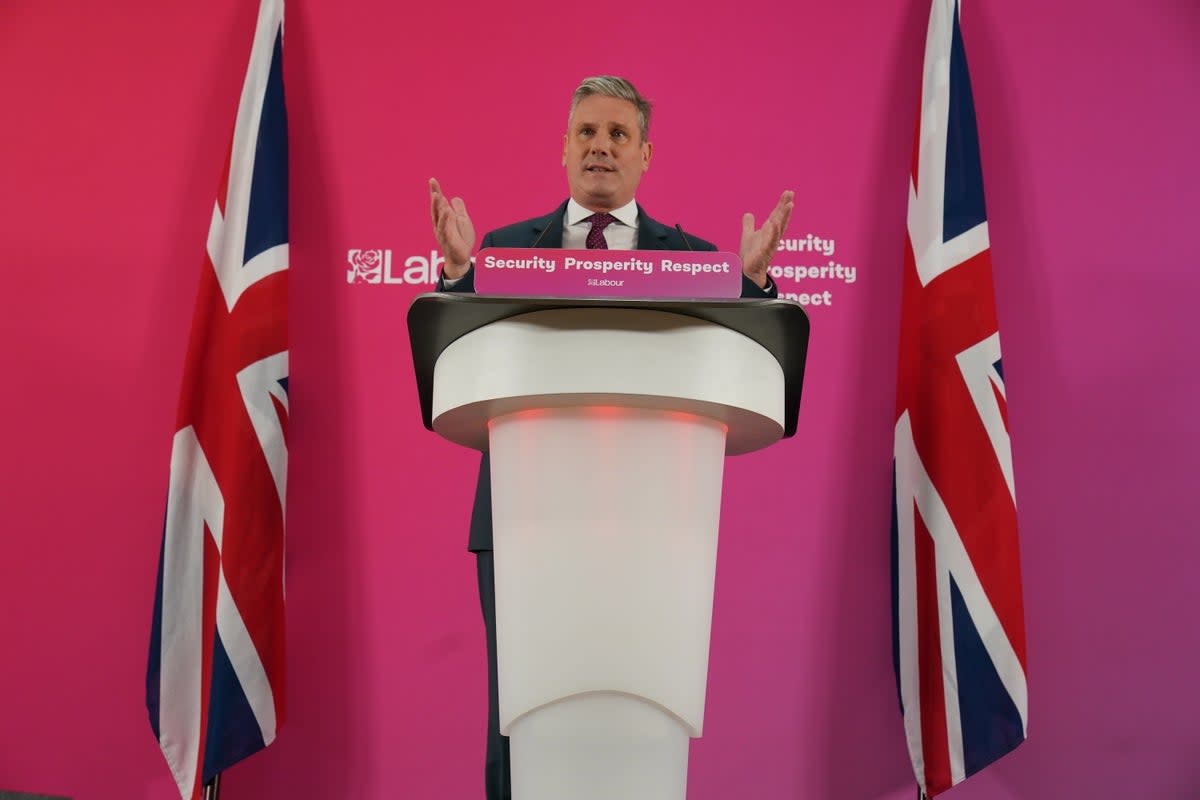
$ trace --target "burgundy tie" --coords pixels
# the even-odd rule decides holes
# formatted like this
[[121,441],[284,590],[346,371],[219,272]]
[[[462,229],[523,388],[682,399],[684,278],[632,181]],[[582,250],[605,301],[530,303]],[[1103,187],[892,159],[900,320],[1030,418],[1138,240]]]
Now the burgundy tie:
[[590,216],[591,228],[586,239],[586,245],[587,249],[609,249],[603,233],[605,228],[617,219],[612,215],[607,213],[600,213]]

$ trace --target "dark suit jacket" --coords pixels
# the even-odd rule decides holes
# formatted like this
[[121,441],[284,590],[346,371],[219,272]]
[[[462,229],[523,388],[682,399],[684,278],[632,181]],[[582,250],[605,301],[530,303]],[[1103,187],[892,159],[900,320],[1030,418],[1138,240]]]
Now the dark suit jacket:
[[[545,216],[513,224],[488,233],[482,241],[481,248],[494,247],[518,248],[531,247],[558,249],[562,247],[563,225],[567,202],[565,200],[556,210]],[[718,249],[714,244],[688,234],[684,240],[676,229],[662,224],[650,218],[639,204],[637,249],[644,250],[714,251]],[[469,551],[487,551],[492,549],[492,515],[490,485],[490,464],[486,452],[481,461],[470,527]],[[742,298],[773,298],[777,296],[775,286],[765,291],[743,275]],[[446,288],[443,279],[439,278],[438,291],[474,292],[474,273],[473,269],[451,288]]]

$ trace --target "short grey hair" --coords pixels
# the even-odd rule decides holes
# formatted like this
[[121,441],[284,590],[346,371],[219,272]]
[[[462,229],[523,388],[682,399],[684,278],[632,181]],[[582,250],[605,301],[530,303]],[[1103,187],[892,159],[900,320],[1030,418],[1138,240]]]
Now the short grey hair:
[[622,77],[607,75],[584,78],[573,93],[569,117],[573,115],[580,102],[588,96],[598,95],[622,99],[633,103],[637,111],[642,142],[646,143],[652,110],[652,104],[648,99],[641,95],[631,82]]

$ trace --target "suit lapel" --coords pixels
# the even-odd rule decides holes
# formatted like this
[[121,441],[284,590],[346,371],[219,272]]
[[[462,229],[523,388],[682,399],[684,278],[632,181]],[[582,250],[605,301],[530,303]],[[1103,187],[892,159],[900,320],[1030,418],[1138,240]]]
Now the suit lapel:
[[563,240],[563,223],[566,207],[566,200],[555,211],[548,215],[535,221],[532,228],[532,247],[561,249]]
[[639,204],[638,236],[636,246],[640,250],[658,250],[671,249],[668,244],[668,238],[672,230],[650,218]]

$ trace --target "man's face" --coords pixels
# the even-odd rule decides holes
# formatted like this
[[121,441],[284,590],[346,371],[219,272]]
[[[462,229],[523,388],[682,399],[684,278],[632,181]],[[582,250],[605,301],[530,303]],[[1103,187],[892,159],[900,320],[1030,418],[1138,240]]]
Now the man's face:
[[578,203],[595,212],[611,211],[626,204],[632,199],[651,158],[652,144],[642,141],[636,106],[628,100],[600,95],[590,95],[580,102],[568,122],[568,130],[564,137],[563,164],[566,169],[571,195]]

